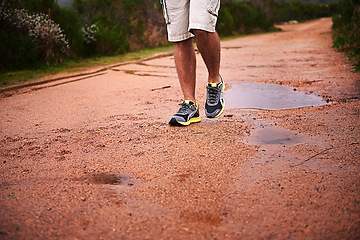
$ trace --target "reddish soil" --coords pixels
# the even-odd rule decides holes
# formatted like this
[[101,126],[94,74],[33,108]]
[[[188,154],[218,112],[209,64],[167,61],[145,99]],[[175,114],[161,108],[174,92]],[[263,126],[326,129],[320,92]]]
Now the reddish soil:
[[202,122],[183,128],[169,126],[166,121],[178,109],[182,96],[171,55],[160,55],[154,58],[113,66],[80,76],[72,76],[54,81],[15,89],[0,89],[0,154],[0,239],[360,239],[360,181],[359,114],[360,76],[353,72],[344,55],[331,48],[331,19],[326,18],[306,23],[279,26],[286,31],[245,37],[222,42],[222,63],[221,72],[228,89],[243,81],[270,83],[291,87],[298,91],[323,97],[329,104],[292,109],[274,110],[226,109],[222,117],[215,119],[205,119],[203,112],[206,70],[199,53],[197,95],[201,111]]

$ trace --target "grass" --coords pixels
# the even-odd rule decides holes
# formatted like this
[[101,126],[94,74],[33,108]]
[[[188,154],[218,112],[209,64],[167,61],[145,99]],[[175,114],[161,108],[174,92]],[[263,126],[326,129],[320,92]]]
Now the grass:
[[132,61],[144,58],[149,57],[157,53],[168,52],[172,50],[173,46],[166,46],[153,49],[149,49],[115,56],[108,57],[88,58],[77,61],[69,60],[60,65],[61,66],[53,67],[40,66],[30,69],[20,70],[14,71],[0,72],[0,88],[8,87],[10,86],[34,82],[38,81],[44,78],[53,75],[60,74],[72,74],[79,73],[88,69],[96,67],[106,66],[118,63]]

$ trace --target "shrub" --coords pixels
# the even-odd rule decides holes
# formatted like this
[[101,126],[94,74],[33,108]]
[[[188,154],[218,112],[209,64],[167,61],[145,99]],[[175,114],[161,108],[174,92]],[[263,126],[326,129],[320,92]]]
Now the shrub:
[[289,22],[287,21],[293,20],[304,21],[323,17],[327,17],[331,16],[331,11],[328,5],[322,5],[309,3],[305,3],[298,1],[286,1],[264,0],[247,0],[248,3],[255,8],[262,9],[267,19],[272,23]]
[[[59,25],[51,20],[47,15],[41,13],[37,14],[30,14],[26,9],[14,9],[0,8],[0,17],[3,24],[3,31],[6,31],[8,35],[13,31],[17,32],[18,36],[23,35],[27,35],[35,44],[29,45],[37,48],[34,51],[40,55],[40,59],[48,65],[55,66],[62,62],[69,52],[70,49],[68,40]],[[28,41],[24,41],[24,43]]]
[[99,29],[95,35],[96,41],[90,44],[86,43],[85,51],[85,55],[109,55],[148,48],[156,47],[168,44],[166,38],[166,29],[163,18],[161,8],[157,8],[160,5],[158,0],[109,0],[105,1],[95,0],[75,0],[73,6],[74,10],[79,17],[84,26],[97,25]]
[[68,8],[62,8],[57,11],[58,12],[53,12],[51,15],[52,19],[60,25],[66,35],[69,42],[70,47],[71,51],[69,56],[73,58],[76,58],[82,55],[84,48],[84,46],[83,41],[84,41],[82,29],[83,24],[81,23],[79,18],[72,9]]
[[[3,68],[21,66],[29,66],[39,62],[44,62],[50,65],[56,65],[60,63],[66,58],[79,58],[93,56],[113,55],[143,49],[168,45],[166,29],[159,0],[75,0],[71,8],[60,8],[55,0],[0,0],[1,5],[0,12],[1,27],[0,48],[6,54],[2,54]],[[321,6],[310,4],[301,4],[297,2],[286,2],[279,0],[222,0],[217,29],[220,36],[227,36],[235,34],[262,32],[275,30],[273,23],[291,20],[303,20],[326,15],[329,10],[326,6]],[[343,45],[347,43],[347,39],[342,36],[336,41]],[[12,61],[4,61],[5,57]]]
[[0,59],[0,71],[9,70],[14,70],[32,67],[42,62],[42,60],[40,57],[40,47],[38,43],[33,41],[33,39],[26,34],[24,34],[18,31],[9,31],[8,29],[0,28],[0,50],[1,54]]
[[349,57],[354,63],[355,69],[360,72],[360,0],[344,0],[335,6],[337,10],[333,16],[334,43],[333,47],[337,48],[348,53]]
[[83,37],[86,44],[90,44],[96,42],[95,34],[99,31],[99,29],[96,24],[92,24],[91,26],[85,25],[82,29]]
[[217,29],[219,35],[225,36],[242,33],[250,33],[254,32],[274,30],[272,23],[268,20],[261,10],[252,7],[248,4],[243,2],[236,2],[232,0],[224,0],[221,4],[221,8],[219,14]]
[[86,56],[97,55],[113,55],[128,52],[129,50],[129,44],[127,40],[127,36],[124,32],[119,25],[111,23],[107,27],[101,20],[93,24],[97,26],[92,39],[93,40],[87,39],[89,42],[85,43],[86,45],[86,53],[85,51]]

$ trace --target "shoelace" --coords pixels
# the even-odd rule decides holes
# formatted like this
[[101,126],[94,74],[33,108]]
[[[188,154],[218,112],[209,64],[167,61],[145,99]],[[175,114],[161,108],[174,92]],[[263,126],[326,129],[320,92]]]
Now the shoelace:
[[186,113],[188,108],[189,110],[190,108],[190,104],[188,104],[184,102],[183,102],[179,104],[181,106],[178,112],[179,113]]
[[207,86],[207,91],[209,92],[208,97],[210,103],[212,104],[216,103],[217,99],[218,91],[219,93],[219,89],[220,88],[216,87]]

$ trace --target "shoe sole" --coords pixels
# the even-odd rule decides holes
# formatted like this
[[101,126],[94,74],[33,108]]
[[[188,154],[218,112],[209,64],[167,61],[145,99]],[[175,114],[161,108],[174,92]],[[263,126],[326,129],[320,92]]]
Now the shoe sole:
[[191,124],[192,123],[196,123],[201,121],[200,117],[194,117],[196,118],[191,118],[189,121],[185,122],[179,122],[174,119],[171,119],[169,123],[170,125],[175,126],[187,126]]

